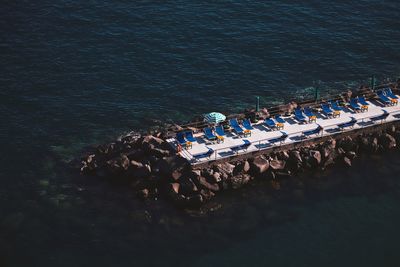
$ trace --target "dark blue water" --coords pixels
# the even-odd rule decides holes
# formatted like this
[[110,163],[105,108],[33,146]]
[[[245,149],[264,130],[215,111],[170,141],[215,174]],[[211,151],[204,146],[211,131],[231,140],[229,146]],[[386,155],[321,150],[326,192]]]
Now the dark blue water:
[[273,192],[264,183],[236,192],[223,194],[212,204],[220,208],[212,213],[188,216],[162,200],[146,202],[139,201],[129,189],[114,188],[106,183],[79,176],[67,164],[88,146],[108,141],[127,131],[155,126],[160,121],[184,121],[196,115],[215,110],[234,112],[254,104],[256,95],[260,95],[263,105],[281,103],[295,97],[307,97],[317,85],[325,95],[368,82],[369,75],[376,74],[380,79],[395,78],[400,74],[400,4],[396,1],[334,1],[329,3],[289,1],[190,1],[71,1],[48,1],[6,1],[0,11],[0,266],[133,266],[139,265],[215,266],[399,266],[398,249],[400,215],[399,196],[400,184],[396,175],[399,171],[398,153],[360,160],[353,170],[339,170],[306,180],[313,186],[296,185],[296,191]]

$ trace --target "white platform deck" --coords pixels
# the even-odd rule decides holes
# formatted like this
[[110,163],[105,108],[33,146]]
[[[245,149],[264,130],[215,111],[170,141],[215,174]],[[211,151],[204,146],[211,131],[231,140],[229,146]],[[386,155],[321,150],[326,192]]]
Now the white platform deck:
[[[299,124],[294,117],[284,117],[285,121],[284,128],[280,131],[271,131],[261,120],[258,124],[253,124],[254,130],[251,131],[251,136],[247,137],[241,137],[232,132],[227,132],[223,143],[212,142],[206,139],[202,133],[195,135],[197,142],[192,143],[192,148],[188,149],[184,149],[179,153],[192,164],[197,164],[232,156],[270,148],[281,145],[280,141],[273,143],[269,140],[282,136],[282,131],[288,135],[284,144],[294,143],[304,141],[303,132],[316,129],[320,125],[323,129],[320,134],[308,136],[308,140],[337,133],[343,130],[338,128],[338,124],[349,122],[354,118],[358,121],[353,128],[345,128],[344,131],[368,127],[372,125],[400,120],[400,104],[395,106],[384,107],[377,102],[369,102],[369,111],[356,113],[346,108],[341,112],[341,116],[337,118],[328,118],[321,113],[316,113],[317,118],[315,123]],[[390,115],[383,121],[374,121],[370,119],[385,113],[385,110]],[[177,141],[173,138],[167,140],[175,149],[177,145]],[[250,144],[245,148],[239,148],[239,146],[246,144]]]

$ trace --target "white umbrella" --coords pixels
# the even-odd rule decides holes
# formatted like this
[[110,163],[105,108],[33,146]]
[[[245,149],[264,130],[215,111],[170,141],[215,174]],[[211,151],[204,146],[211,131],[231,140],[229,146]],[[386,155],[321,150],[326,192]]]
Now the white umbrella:
[[211,123],[217,124],[223,121],[225,121],[226,117],[226,116],[220,113],[216,112],[213,112],[209,113],[204,116],[206,122]]

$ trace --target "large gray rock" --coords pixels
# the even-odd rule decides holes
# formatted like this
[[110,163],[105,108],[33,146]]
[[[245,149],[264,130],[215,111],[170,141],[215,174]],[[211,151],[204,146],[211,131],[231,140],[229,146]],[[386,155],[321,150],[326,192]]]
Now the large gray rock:
[[207,181],[208,180],[204,177],[200,176],[201,177],[196,177],[193,181],[199,189],[200,188],[204,188],[215,192],[219,191],[219,185],[217,184],[213,184]]
[[251,172],[255,175],[259,175],[265,173],[268,169],[270,166],[270,165],[269,161],[262,156],[258,156],[260,157],[253,158],[255,159],[251,162],[250,167]]
[[219,164],[215,166],[214,167],[214,171],[218,172],[222,174],[224,173],[225,174],[228,176],[232,176],[235,166],[227,162]]
[[318,150],[310,150],[310,162],[312,166],[318,166],[320,164],[322,159],[321,154]]
[[233,189],[237,189],[241,187],[249,182],[251,178],[251,176],[247,174],[238,174],[240,175],[233,176],[231,179],[231,186]]
[[396,141],[394,137],[387,133],[384,133],[380,138],[380,143],[384,149],[391,149],[396,147]]
[[237,165],[236,166],[234,170],[234,174],[247,173],[250,169],[250,165],[248,161],[246,160],[242,162],[241,162]]
[[347,158],[349,157],[345,157],[344,156],[343,161],[344,166],[349,167],[353,166],[352,165],[351,159]]
[[271,169],[274,170],[283,170],[285,168],[286,162],[282,160],[280,160],[274,159],[269,162],[269,164]]

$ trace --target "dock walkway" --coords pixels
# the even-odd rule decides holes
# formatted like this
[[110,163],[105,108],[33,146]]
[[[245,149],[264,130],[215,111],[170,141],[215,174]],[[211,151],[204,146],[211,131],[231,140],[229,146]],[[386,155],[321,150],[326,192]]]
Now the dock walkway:
[[[333,135],[340,132],[344,132],[367,127],[378,124],[400,120],[400,105],[384,107],[379,103],[374,100],[369,102],[369,106],[368,110],[364,112],[355,112],[345,107],[340,117],[334,118],[329,118],[321,113],[316,113],[317,117],[315,122],[301,124],[292,116],[284,117],[285,121],[283,130],[271,130],[261,121],[253,125],[254,129],[248,137],[239,136],[232,132],[227,132],[223,143],[212,142],[206,139],[203,133],[198,133],[194,136],[197,141],[192,143],[192,148],[184,149],[179,153],[193,165],[221,159],[241,154],[270,149],[280,145],[301,142],[318,138],[322,136]],[[170,138],[166,141],[175,148],[177,147],[177,142],[175,138]]]

